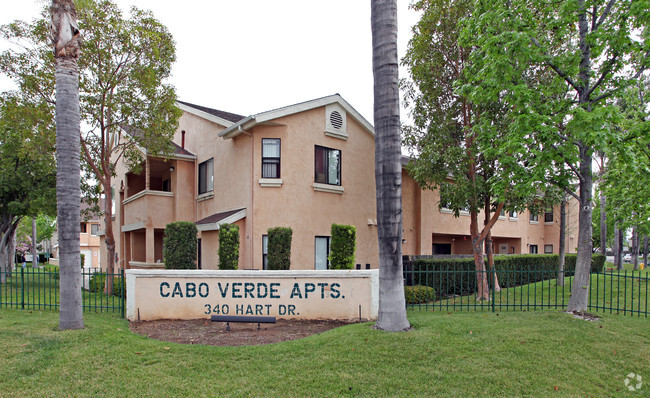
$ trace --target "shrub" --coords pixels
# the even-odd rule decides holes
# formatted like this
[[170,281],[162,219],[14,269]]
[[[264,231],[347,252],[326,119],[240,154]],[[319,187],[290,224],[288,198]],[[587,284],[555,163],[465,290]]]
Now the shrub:
[[433,288],[426,286],[417,285],[413,286],[405,286],[405,292],[406,304],[417,304],[433,302],[435,299],[435,292]]
[[89,282],[88,291],[91,292],[98,293],[103,291],[106,283],[106,274],[104,273],[95,273],[90,277]]
[[234,270],[238,268],[239,250],[239,228],[237,225],[229,224],[222,224],[219,229],[219,247],[218,251],[219,259],[219,269],[227,269]]
[[355,260],[356,238],[356,230],[355,226],[332,224],[331,229],[331,242],[329,259],[330,263],[330,269],[353,269]]
[[125,282],[124,278],[120,277],[114,277],[113,284],[113,295],[121,298],[124,291],[124,297],[126,297],[126,289]]
[[291,246],[292,234],[292,229],[287,227],[276,227],[268,229],[268,248],[267,252],[268,268],[270,270],[286,270],[290,269]]
[[[415,259],[412,269],[406,272],[406,280],[408,285],[422,285],[431,287],[435,290],[437,299],[457,295],[468,295],[476,292],[476,273],[474,259]],[[497,277],[501,288],[508,288],[556,278],[559,259],[558,254],[548,255],[517,255],[495,256],[494,260]],[[565,262],[565,276],[569,277],[574,275],[576,254],[567,254]],[[592,258],[592,272],[600,272],[604,264],[604,256],[596,253]],[[487,278],[491,280],[491,271]]]
[[85,255],[84,253],[80,253],[80,258],[81,268],[84,268],[85,259]]
[[164,251],[163,256],[166,269],[196,269],[195,261],[197,256],[197,229],[195,223],[184,221],[179,221],[167,224],[165,231],[164,244]]

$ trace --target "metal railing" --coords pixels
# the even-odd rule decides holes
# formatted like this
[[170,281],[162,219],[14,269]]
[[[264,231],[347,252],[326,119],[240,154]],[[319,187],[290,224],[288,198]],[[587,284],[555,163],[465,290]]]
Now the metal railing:
[[[563,272],[563,278],[558,279],[558,272],[545,269],[505,270],[495,270],[478,271],[469,269],[408,270],[404,272],[405,290],[408,309],[414,309],[436,311],[518,311],[546,309],[563,309],[567,306],[571,293],[573,278],[572,272]],[[602,272],[591,272],[588,290],[588,311],[646,317],[650,314],[648,305],[650,301],[650,271],[607,270]],[[481,290],[481,284],[487,284],[486,288]]]
[[[0,276],[0,304],[0,308],[28,309],[33,310],[58,310],[60,301],[60,280],[58,267],[52,266],[45,266],[41,268],[19,267],[13,270],[1,271],[5,274]],[[79,269],[82,274],[82,306],[84,311],[105,312],[119,313],[124,318],[125,306],[125,282],[123,270],[112,274],[102,272],[83,270]],[[105,282],[108,276],[113,278],[114,289],[110,292],[106,291]]]

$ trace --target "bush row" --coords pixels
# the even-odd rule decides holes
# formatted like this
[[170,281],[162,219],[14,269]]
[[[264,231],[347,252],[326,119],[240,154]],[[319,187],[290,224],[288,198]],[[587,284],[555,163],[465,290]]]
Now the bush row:
[[[106,279],[107,275],[104,273],[94,273],[90,278],[89,282],[88,291],[95,293],[103,292],[106,284]],[[112,294],[120,298],[123,293],[126,297],[126,291],[125,282],[122,277],[113,277],[113,290]]]
[[[475,293],[477,281],[474,259],[417,259],[410,265],[406,265],[406,285],[420,285],[432,287],[435,291],[438,299],[454,295],[466,295]],[[494,260],[497,278],[501,288],[507,288],[556,278],[559,259],[559,255],[519,255],[495,256]],[[577,254],[567,254],[565,262],[564,275],[568,277],[574,274]],[[601,272],[605,262],[605,256],[595,253],[592,257],[591,272]],[[488,280],[492,280],[492,274],[488,268]]]

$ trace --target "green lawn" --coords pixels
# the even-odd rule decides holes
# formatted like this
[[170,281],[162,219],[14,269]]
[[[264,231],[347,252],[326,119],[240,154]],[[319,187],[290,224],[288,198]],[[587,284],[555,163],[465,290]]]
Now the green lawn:
[[[347,326],[305,339],[264,346],[240,347],[216,347],[162,342],[131,334],[127,321],[110,314],[85,314],[86,330],[57,332],[58,313],[2,309],[0,313],[0,349],[2,353],[0,397],[84,396],[153,396],[157,397],[180,396],[426,396],[490,397],[507,396],[650,396],[650,323],[642,318],[606,315],[598,322],[581,321],[555,310],[528,312],[482,313],[472,312],[408,312],[414,331],[392,334],[371,329],[368,323]],[[627,392],[623,381],[630,371],[639,374],[647,381],[641,391]]]

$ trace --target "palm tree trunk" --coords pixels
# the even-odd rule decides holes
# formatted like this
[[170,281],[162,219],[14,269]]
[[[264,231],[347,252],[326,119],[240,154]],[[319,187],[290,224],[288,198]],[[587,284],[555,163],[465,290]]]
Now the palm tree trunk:
[[79,77],[77,62],[80,50],[80,43],[76,26],[76,11],[73,0],[52,0],[52,33],[55,55],[56,102],[57,194],[58,235],[60,259],[60,311],[59,326],[61,330],[84,328],[82,306],[80,254],[80,200],[81,196],[80,185],[80,119],[79,96]]
[[379,303],[378,318],[375,328],[388,331],[401,331],[410,328],[406,315],[403,276],[402,251],[401,169],[401,151],[397,44],[397,7],[396,0],[371,0],[371,21],[373,52],[374,96],[375,150],[375,164],[379,259]]

